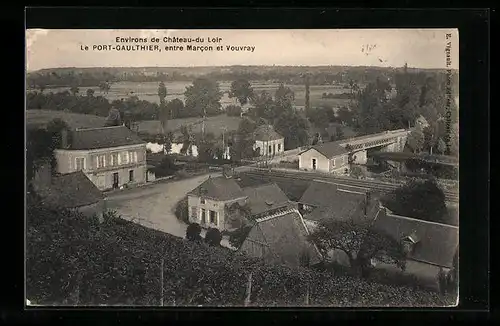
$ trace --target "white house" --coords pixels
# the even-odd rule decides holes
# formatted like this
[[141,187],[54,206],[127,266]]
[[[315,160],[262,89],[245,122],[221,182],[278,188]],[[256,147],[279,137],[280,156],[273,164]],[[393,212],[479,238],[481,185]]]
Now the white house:
[[255,139],[254,150],[259,149],[260,156],[274,156],[284,152],[284,137],[276,132],[272,126],[268,125],[263,125],[258,127],[254,133],[254,141]]
[[299,169],[306,171],[317,171],[336,174],[349,174],[348,154],[347,150],[336,142],[329,142],[327,143],[319,144],[299,153]]

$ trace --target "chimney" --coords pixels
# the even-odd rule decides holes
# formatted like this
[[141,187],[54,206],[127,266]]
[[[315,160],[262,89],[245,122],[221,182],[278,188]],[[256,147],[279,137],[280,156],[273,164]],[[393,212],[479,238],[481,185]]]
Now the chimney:
[[65,128],[64,127],[61,131],[61,148],[63,148],[63,149],[68,147],[68,130]]

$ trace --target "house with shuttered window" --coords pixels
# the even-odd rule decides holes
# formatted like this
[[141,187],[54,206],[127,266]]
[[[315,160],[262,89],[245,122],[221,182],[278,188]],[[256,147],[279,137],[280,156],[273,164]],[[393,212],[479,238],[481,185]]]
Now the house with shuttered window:
[[107,190],[120,188],[124,186],[141,184],[146,182],[147,173],[146,160],[146,142],[125,126],[114,126],[110,127],[69,130],[62,130],[61,147],[55,150],[54,154],[57,164],[57,172],[63,174],[81,171],[101,190]]

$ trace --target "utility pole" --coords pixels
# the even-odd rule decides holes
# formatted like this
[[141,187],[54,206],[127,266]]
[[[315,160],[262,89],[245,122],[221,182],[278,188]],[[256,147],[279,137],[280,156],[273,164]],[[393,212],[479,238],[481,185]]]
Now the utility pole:
[[160,306],[162,306],[164,305],[163,301],[164,295],[163,290],[164,292],[164,277],[163,273],[164,267],[164,259],[162,256],[161,261],[161,271],[160,275],[161,291]]

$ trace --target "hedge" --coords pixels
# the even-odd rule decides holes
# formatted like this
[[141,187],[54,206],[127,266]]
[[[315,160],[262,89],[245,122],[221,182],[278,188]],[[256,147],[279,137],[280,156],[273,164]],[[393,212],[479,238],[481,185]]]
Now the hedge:
[[115,218],[111,218],[101,225],[72,213],[52,211],[37,205],[35,210],[28,208],[27,298],[38,304],[68,303],[81,305],[124,304],[150,306],[158,305],[160,301],[160,265],[163,257],[164,292],[164,305],[242,306],[246,296],[247,277],[252,274],[252,288],[250,300],[252,306],[280,306],[303,305],[309,283],[310,305],[333,306],[436,306],[452,304],[437,293],[405,287],[370,283],[361,279],[301,268],[291,268],[279,265],[271,265],[221,247],[211,247],[203,243],[192,242]]

